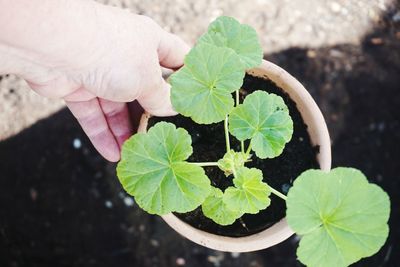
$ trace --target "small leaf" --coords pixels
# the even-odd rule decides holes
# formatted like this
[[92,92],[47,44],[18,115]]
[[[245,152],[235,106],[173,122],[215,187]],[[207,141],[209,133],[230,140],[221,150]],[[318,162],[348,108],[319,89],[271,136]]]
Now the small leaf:
[[246,153],[238,152],[233,151],[235,150],[231,150],[226,153],[222,159],[218,160],[218,167],[222,170],[223,170],[226,176],[227,176],[233,173],[233,170],[236,170],[244,166],[244,164],[246,161],[248,157],[247,157]]
[[263,53],[256,31],[251,27],[249,25],[241,24],[238,21],[231,17],[221,16],[211,23],[207,32],[199,39],[199,43],[207,43],[222,47],[228,47],[234,50],[238,54],[245,69],[249,69],[260,65],[263,57]]
[[247,96],[242,104],[238,105],[229,116],[229,130],[231,134],[241,141],[251,139],[251,145],[257,156],[262,159],[269,158],[273,158],[278,156],[282,153],[286,143],[290,141],[293,131],[293,123],[288,111],[288,109],[281,97],[274,94],[269,94],[262,91],[257,91]]
[[269,186],[265,183],[262,182],[263,175],[261,171],[257,169],[253,168],[250,169],[245,167],[241,167],[237,172],[237,176],[233,180],[235,187],[229,187],[225,190],[224,194],[223,199],[229,209],[236,211],[240,211],[244,213],[248,213],[255,214],[264,209],[270,205],[270,198],[269,200],[270,191]]
[[185,66],[171,76],[170,81],[172,86],[171,91],[171,101],[176,111],[185,116],[190,117],[196,122],[202,124],[208,124],[222,121],[228,113],[232,110],[234,103],[231,93],[240,88],[242,84],[245,73],[240,63],[240,59],[232,49],[205,44],[199,44],[193,48],[185,58]]
[[311,267],[315,266],[338,267],[347,266],[363,258],[375,254],[384,244],[388,234],[388,227],[387,223],[390,211],[390,203],[388,195],[378,186],[368,183],[367,179],[359,170],[351,168],[336,168],[327,173],[320,170],[311,170],[303,172],[295,181],[287,196],[287,220],[290,227],[298,234],[303,235],[296,253],[302,263]]
[[229,225],[234,223],[236,219],[240,218],[244,214],[240,211],[233,211],[229,209],[223,201],[223,194],[221,190],[217,188],[212,187],[211,193],[206,199],[202,205],[202,210],[204,215],[212,220],[218,224],[223,225]]
[[187,212],[192,210],[199,206],[209,194],[211,186],[210,181],[202,168],[184,161],[192,154],[191,140],[190,135],[182,128],[176,128],[172,123],[160,122],[154,126],[146,133],[139,133],[132,136],[123,146],[121,156],[121,160],[117,167],[117,175],[124,188],[130,195],[134,196],[136,201],[141,208],[152,214],[162,215],[171,212]]

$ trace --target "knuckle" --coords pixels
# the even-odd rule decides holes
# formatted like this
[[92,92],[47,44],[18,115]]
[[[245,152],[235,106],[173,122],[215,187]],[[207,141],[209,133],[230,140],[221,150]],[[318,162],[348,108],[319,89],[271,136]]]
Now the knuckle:
[[102,109],[106,117],[112,117],[122,112],[124,108],[124,104],[121,103],[117,104],[113,102],[104,102],[103,100],[101,107],[102,105]]

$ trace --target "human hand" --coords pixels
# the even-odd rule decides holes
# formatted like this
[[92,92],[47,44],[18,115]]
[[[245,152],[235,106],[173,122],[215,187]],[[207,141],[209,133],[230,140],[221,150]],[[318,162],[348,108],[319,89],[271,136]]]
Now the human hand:
[[[70,1],[66,7],[60,9],[60,1],[55,5],[50,1],[45,1],[52,13],[46,14],[44,32],[24,32],[25,36],[11,37],[22,49],[17,50],[18,59],[12,58],[14,48],[9,46],[2,50],[14,62],[8,70],[23,77],[34,90],[41,95],[48,97],[63,98],[70,109],[97,150],[109,161],[119,161],[121,145],[133,133],[127,103],[137,99],[143,108],[151,114],[162,116],[175,114],[170,103],[169,92],[170,86],[163,80],[160,66],[173,69],[178,68],[183,64],[183,58],[190,48],[180,38],[165,31],[148,17],[136,15],[120,9],[86,1]],[[18,26],[22,29],[28,25],[17,25],[13,33],[18,32]],[[40,10],[36,10],[36,16],[42,16]],[[44,2],[35,4],[43,7]],[[0,53],[2,47],[0,38]],[[3,36],[7,36],[7,31]]]

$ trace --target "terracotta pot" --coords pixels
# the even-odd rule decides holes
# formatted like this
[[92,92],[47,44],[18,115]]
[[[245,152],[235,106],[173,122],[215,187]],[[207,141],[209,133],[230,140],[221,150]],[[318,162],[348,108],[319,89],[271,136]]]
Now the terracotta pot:
[[[308,127],[308,131],[313,145],[319,145],[320,151],[317,157],[319,163],[322,170],[330,170],[331,166],[331,150],[329,133],[323,116],[317,105],[311,96],[301,83],[283,69],[273,63],[263,60],[261,66],[257,68],[251,69],[248,73],[254,76],[262,77],[270,79],[286,92],[297,105],[297,108],[300,112],[305,123]],[[196,243],[212,249],[229,252],[249,252],[264,249],[275,245],[287,239],[294,233],[289,227],[285,218],[263,231],[246,237],[228,237],[212,234],[195,228],[181,220],[171,213],[166,215],[162,216],[166,223],[181,235]],[[144,113],[140,121],[139,132],[146,132],[148,120],[150,116]]]

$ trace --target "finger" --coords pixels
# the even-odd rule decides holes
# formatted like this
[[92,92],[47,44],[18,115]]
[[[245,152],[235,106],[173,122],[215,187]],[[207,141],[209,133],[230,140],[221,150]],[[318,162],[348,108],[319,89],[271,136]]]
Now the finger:
[[158,56],[160,65],[166,68],[175,69],[181,67],[183,63],[185,55],[189,52],[190,46],[177,36],[173,34],[163,31],[162,34],[158,49]]
[[170,99],[170,85],[164,81],[161,76],[159,85],[151,90],[147,90],[142,93],[137,99],[139,103],[143,108],[145,110],[151,114],[157,116],[170,116],[178,114],[173,108]]
[[104,114],[109,128],[113,134],[115,139],[121,149],[124,142],[132,135],[133,129],[131,122],[127,104],[120,102],[115,102],[99,98],[99,102]]
[[73,102],[65,101],[68,107],[72,113],[77,119],[82,128],[91,141],[94,146],[101,155],[108,160],[114,162],[118,161],[120,157],[120,152],[118,144],[109,128],[105,117],[99,103],[98,98],[87,101],[81,102]]

